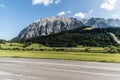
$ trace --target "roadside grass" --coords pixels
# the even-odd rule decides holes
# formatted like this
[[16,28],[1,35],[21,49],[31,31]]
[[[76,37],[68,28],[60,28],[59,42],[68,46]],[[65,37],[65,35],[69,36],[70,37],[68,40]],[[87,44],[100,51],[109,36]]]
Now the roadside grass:
[[101,53],[96,53],[82,52],[71,52],[57,51],[59,52],[55,51],[22,51],[8,50],[0,50],[0,57],[5,57],[20,58],[31,58],[46,59],[52,59],[67,60],[73,60],[84,61],[88,61],[103,62],[109,62],[120,63],[120,54],[116,54],[104,53],[105,54]]
[[[25,48],[23,48],[23,45],[25,44],[17,43],[4,43],[6,44],[1,44],[2,49],[0,49],[0,57],[5,57],[20,58],[32,58],[47,59],[52,59],[67,60],[72,60],[85,61],[89,61],[104,62],[109,62],[120,63],[120,54],[118,53],[113,54],[111,53],[107,53],[105,50],[105,48],[99,47],[91,47],[81,46],[81,45],[77,47],[68,47],[70,48],[62,47],[47,47],[43,45],[37,44],[33,44]],[[85,51],[86,49],[90,49],[90,51]]]

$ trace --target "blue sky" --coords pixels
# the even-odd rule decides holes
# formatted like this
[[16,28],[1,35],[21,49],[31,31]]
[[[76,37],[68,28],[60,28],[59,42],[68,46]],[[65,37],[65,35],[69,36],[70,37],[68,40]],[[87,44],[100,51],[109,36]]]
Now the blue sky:
[[120,9],[119,11],[120,5],[120,0],[0,0],[0,39],[5,39],[9,40],[18,35],[20,31],[26,27],[34,21],[40,18],[48,17],[53,16],[70,16],[75,17],[81,19],[86,18],[97,17],[104,18],[120,18]]

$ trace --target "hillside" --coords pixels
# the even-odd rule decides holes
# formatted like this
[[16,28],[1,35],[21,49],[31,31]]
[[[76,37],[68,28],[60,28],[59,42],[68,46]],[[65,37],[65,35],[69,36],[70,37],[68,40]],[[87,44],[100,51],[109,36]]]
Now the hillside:
[[[42,44],[46,46],[55,47],[72,47],[80,45],[87,46],[98,46],[102,47],[114,45],[118,45],[117,43],[111,35],[107,33],[112,33],[116,35],[118,37],[120,37],[120,28],[93,28],[84,26],[82,27],[67,31],[63,31],[59,33],[54,34],[45,36],[42,36],[38,37],[25,40],[26,41],[27,42],[38,43]],[[24,40],[22,41],[20,42],[23,42]]]
[[120,44],[120,40],[116,37],[116,35],[112,33],[110,33],[110,34],[117,43],[118,44]]
[[90,26],[94,28],[101,28],[114,27],[120,27],[120,20],[118,19],[114,19],[110,18],[112,19],[99,18],[92,18],[88,19],[85,19],[81,20],[84,25],[86,26]]
[[75,18],[69,17],[58,16],[54,16],[52,17],[42,18],[36,21],[35,21],[31,24],[27,26],[27,27],[22,30],[16,38],[12,39],[12,41],[22,40],[36,37],[46,35],[44,36],[48,35],[58,33],[62,31],[72,30],[73,29],[78,28],[82,26],[91,26],[93,28],[103,28],[114,27],[112,28],[116,27],[120,27],[120,20],[118,19],[111,19],[97,18],[85,19],[79,20]]
[[33,38],[39,36],[47,35],[61,32],[62,31],[70,30],[73,29],[77,28],[84,25],[83,24],[83,23],[75,18],[69,17],[62,17],[56,16],[54,17],[42,18],[36,21],[35,21],[27,27],[20,32],[20,33],[14,40],[16,39],[19,40]]

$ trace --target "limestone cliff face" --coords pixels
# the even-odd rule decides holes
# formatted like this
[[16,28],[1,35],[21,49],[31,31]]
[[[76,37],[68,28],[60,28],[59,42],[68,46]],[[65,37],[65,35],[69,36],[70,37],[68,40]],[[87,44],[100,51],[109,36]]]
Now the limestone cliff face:
[[21,31],[17,38],[21,40],[22,39],[26,39],[35,37],[39,36],[52,34],[62,32],[60,31],[64,31],[76,28],[84,25],[83,24],[81,21],[80,21],[74,18],[68,17],[62,17],[56,16],[58,17],[53,17],[43,18],[36,21],[31,24],[23,30]]
[[48,35],[61,32],[62,31],[70,30],[73,29],[83,26],[90,26],[94,28],[100,28],[115,27],[120,27],[120,20],[118,19],[111,19],[97,18],[85,19],[79,20],[75,18],[69,17],[57,16],[53,16],[55,17],[42,18],[34,22],[20,32],[20,34],[15,38],[12,40],[19,40],[31,38],[38,37],[36,36]]
[[101,28],[114,27],[120,27],[120,20],[118,19],[112,19],[111,17],[111,19],[97,18],[92,18],[90,19],[85,19],[81,20],[85,26],[90,26],[94,28]]

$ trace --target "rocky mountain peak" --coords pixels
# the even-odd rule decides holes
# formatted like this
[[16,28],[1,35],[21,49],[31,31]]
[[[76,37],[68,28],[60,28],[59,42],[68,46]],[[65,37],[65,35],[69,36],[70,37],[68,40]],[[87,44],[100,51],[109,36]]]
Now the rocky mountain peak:
[[38,21],[35,21],[27,27],[21,31],[17,38],[14,39],[20,40],[24,39],[33,38],[39,36],[47,35],[61,32],[62,31],[70,30],[73,29],[83,26],[91,26],[93,28],[100,28],[115,27],[120,27],[120,20],[118,19],[111,19],[97,18],[85,19],[79,20],[75,18],[70,17],[58,16],[55,16],[51,17],[43,18],[36,20]]
[[87,26],[90,26],[96,28],[101,28],[114,27],[120,27],[120,20],[118,19],[114,19],[110,18],[112,19],[99,18],[89,18],[91,19],[86,19],[82,20],[83,24]]
[[20,33],[18,36],[19,39],[26,39],[35,37],[45,35],[47,35],[60,32],[63,31],[64,31],[76,28],[84,25],[83,24],[83,23],[75,18],[69,17],[58,16],[55,16],[51,17],[43,18],[36,20],[38,21],[35,21],[27,27],[22,31]]

